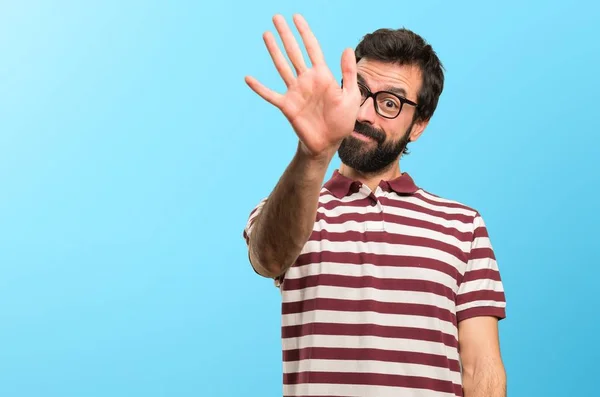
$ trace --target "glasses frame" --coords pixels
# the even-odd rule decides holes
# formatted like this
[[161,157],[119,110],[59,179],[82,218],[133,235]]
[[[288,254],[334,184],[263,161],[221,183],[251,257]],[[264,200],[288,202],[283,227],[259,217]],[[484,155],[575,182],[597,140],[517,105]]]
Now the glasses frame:
[[[413,106],[417,109],[418,108],[418,104],[406,98],[389,91],[378,91],[374,93],[365,85],[357,81],[358,86],[362,88],[366,91],[366,96],[359,106],[362,106],[369,98],[373,98],[373,103],[377,114],[384,118],[389,119],[393,119],[397,118],[400,114],[405,104]],[[379,94],[391,95],[397,98],[400,102],[400,106],[398,111],[396,115],[392,117],[384,115],[380,112],[378,104],[376,99]],[[341,83],[343,89],[343,79]]]

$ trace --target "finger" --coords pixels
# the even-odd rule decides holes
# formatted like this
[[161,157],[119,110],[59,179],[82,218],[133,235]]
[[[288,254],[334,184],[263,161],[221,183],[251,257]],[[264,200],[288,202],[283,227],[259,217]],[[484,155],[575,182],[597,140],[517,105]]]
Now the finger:
[[297,14],[294,17],[294,21],[303,41],[312,64],[313,65],[317,65],[325,63],[324,57],[317,39],[311,30],[306,20],[301,15]]
[[280,75],[288,87],[294,82],[295,77],[291,68],[290,67],[288,62],[279,48],[272,33],[268,32],[262,35],[270,55]]
[[286,52],[298,75],[304,72],[307,68],[299,46],[292,32],[282,16],[277,14],[273,19],[274,24],[283,42]]
[[357,69],[355,53],[351,48],[346,48],[343,53],[341,60],[341,67],[342,71],[343,83],[344,90],[353,90],[358,89],[357,83]]
[[259,82],[254,78],[250,76],[246,76],[245,81],[250,88],[262,98],[276,107],[280,108],[283,100],[283,96],[268,88]]

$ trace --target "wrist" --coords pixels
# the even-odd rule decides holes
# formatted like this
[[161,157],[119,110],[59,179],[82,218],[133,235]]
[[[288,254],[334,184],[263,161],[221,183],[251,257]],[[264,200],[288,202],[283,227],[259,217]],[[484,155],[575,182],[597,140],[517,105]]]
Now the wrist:
[[310,153],[307,147],[299,140],[295,158],[296,157],[301,162],[310,166],[318,168],[322,167],[327,168],[335,155],[337,148],[333,148],[327,151],[317,154]]
[[301,171],[309,181],[317,179],[321,182],[322,181],[333,158],[335,152],[322,153],[318,155],[312,155],[301,142],[300,141],[293,161],[296,165],[296,169]]

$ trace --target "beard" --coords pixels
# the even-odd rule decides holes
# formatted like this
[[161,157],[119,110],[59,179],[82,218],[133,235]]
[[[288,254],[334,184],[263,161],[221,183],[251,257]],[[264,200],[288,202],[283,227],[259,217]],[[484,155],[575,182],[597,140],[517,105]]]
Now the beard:
[[396,141],[386,141],[386,136],[383,131],[357,121],[353,130],[363,135],[371,138],[376,142],[365,142],[358,139],[353,136],[347,136],[342,142],[338,150],[338,155],[343,163],[359,172],[366,174],[372,174],[383,170],[390,166],[404,151],[407,145],[410,141],[410,132],[412,128],[412,122],[403,137]]

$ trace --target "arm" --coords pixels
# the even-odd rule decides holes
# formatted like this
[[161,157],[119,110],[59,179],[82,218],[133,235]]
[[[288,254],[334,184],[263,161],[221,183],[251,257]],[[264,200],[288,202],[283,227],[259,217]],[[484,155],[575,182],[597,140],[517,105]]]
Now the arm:
[[272,278],[280,276],[293,264],[311,234],[315,221],[320,191],[327,168],[342,140],[353,131],[360,104],[360,92],[357,84],[356,59],[351,48],[343,52],[341,64],[344,81],[349,83],[341,87],[327,66],[319,45],[305,20],[299,15],[294,16],[294,20],[311,61],[312,67],[307,67],[297,42],[282,16],[276,15],[273,21],[296,73],[296,77],[271,33],[265,33],[263,37],[270,55],[288,90],[284,95],[274,92],[251,77],[246,78],[247,85],[262,98],[279,109],[289,121],[299,139],[298,151],[263,206],[254,218],[247,234],[250,260],[257,273]]
[[500,352],[498,330],[498,321],[496,317],[484,316],[480,317],[473,317],[459,322],[459,338],[460,356],[463,369],[463,379],[464,397],[506,397],[506,375]]
[[295,261],[312,232],[317,210],[319,196],[323,181],[330,159],[325,158],[320,160],[309,157],[303,151],[299,149],[254,221],[252,237],[249,241],[249,250],[250,260],[257,273],[266,277],[275,278],[281,275]]
[[463,369],[463,385],[465,397],[506,397],[506,375],[500,355],[498,321],[506,317],[506,300],[504,288],[486,225],[481,216],[477,213],[473,221],[473,238],[466,268],[457,295],[457,315],[460,358]]

